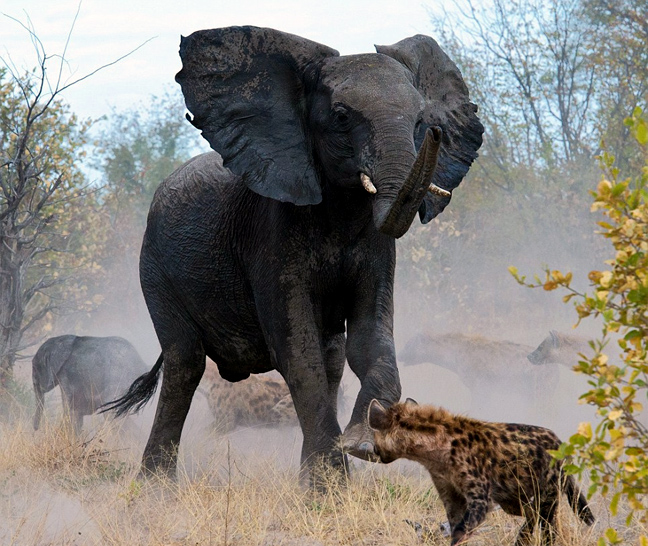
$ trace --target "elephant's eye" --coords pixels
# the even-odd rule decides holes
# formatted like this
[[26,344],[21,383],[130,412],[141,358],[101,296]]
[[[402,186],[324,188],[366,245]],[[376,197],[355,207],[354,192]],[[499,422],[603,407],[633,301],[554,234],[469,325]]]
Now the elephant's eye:
[[342,126],[348,124],[350,120],[350,116],[348,110],[344,106],[340,105],[335,105],[332,111],[332,118],[335,124]]

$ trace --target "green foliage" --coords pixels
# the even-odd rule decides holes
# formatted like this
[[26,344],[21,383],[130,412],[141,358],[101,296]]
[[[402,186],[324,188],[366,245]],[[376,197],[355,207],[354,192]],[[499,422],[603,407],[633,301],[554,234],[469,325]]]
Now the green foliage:
[[129,321],[142,322],[139,314],[143,309],[137,264],[149,206],[155,190],[164,179],[199,149],[201,136],[183,117],[184,107],[180,91],[166,93],[159,97],[152,95],[145,106],[140,106],[121,112],[115,112],[101,121],[101,129],[94,143],[94,167],[99,172],[101,184],[100,198],[103,212],[108,220],[103,247],[94,255],[104,274],[95,277],[91,292],[102,302],[93,318],[98,322],[104,322],[119,314],[121,325]]
[[113,111],[109,117],[102,120],[103,126],[95,145],[94,156],[98,159],[93,166],[101,173],[104,186],[103,199],[111,211],[113,221],[135,216],[134,220],[140,226],[144,226],[149,204],[157,187],[170,173],[187,160],[198,147],[199,133],[183,118],[184,106],[180,91],[167,91],[161,96],[151,96],[149,104],[121,112]]
[[89,187],[78,165],[83,158],[89,122],[80,122],[61,99],[58,90],[47,80],[46,63],[48,58],[44,56],[42,65],[36,70],[20,76],[7,70],[0,70],[0,370],[10,382],[14,362],[20,352],[51,329],[54,316],[83,308],[90,309],[94,303],[88,300],[86,279],[98,266],[94,258],[97,243],[102,239],[101,216],[95,215],[99,205],[93,188]]
[[593,79],[598,66],[588,62],[589,44],[592,26],[585,24],[585,10],[582,0],[494,0],[486,4],[468,0],[454,0],[455,13],[436,23],[436,30],[467,78],[473,99],[478,104],[488,132],[483,151],[488,160],[493,182],[508,190],[520,183],[519,169],[542,170],[549,174],[571,162],[583,164],[597,145],[593,111]]
[[565,168],[585,168],[598,150],[601,136],[621,164],[633,153],[629,132],[622,125],[623,116],[648,99],[648,21],[645,7],[631,0],[497,0],[486,3],[469,0],[452,0],[456,10],[433,22],[437,34],[464,74],[488,132],[482,152],[487,163],[491,182],[509,191],[520,183],[519,169],[543,170],[547,182],[566,183]]
[[592,28],[589,58],[590,63],[597,67],[596,89],[597,119],[597,129],[605,143],[605,149],[615,156],[617,166],[624,168],[630,167],[641,168],[631,164],[635,159],[641,161],[631,133],[623,123],[624,116],[633,111],[636,106],[648,103],[648,14],[645,3],[634,0],[583,0],[588,21]]
[[415,224],[398,243],[397,280],[397,301],[429,323],[423,326],[500,333],[531,318],[537,328],[552,328],[571,319],[567,307],[547,305],[541,294],[522,290],[512,291],[502,263],[525,265],[555,263],[576,272],[594,269],[606,255],[607,242],[593,233],[588,208],[598,172],[593,156],[598,154],[602,135],[618,166],[632,167],[638,155],[623,117],[648,99],[648,61],[648,40],[642,33],[642,10],[632,0],[526,0],[482,2],[471,0],[451,0],[456,8],[433,20],[434,35],[461,70],[485,128],[484,143],[467,177],[455,191],[447,210],[426,227]]
[[[624,178],[611,155],[604,153],[599,160],[604,176],[592,194],[594,201],[590,210],[603,214],[599,233],[612,244],[615,254],[605,262],[609,269],[591,271],[588,276],[591,288],[590,292],[582,292],[572,287],[573,275],[556,270],[545,269],[545,278],[528,282],[514,267],[508,268],[519,283],[549,291],[561,288],[568,292],[562,300],[573,302],[579,321],[588,317],[600,317],[603,323],[601,339],[591,343],[595,353],[590,359],[582,356],[575,370],[588,376],[590,388],[580,399],[596,408],[600,420],[593,429],[591,423],[582,423],[578,431],[555,453],[559,458],[574,457],[567,469],[572,472],[589,472],[591,484],[589,493],[599,492],[609,498],[611,512],[616,514],[621,497],[627,500],[631,509],[628,522],[636,515],[644,522],[648,520],[648,430],[640,415],[648,394],[648,123],[638,107],[625,122],[635,140],[639,155],[643,158],[643,166],[632,176]],[[610,359],[603,351],[616,342],[618,348],[618,359]],[[605,535],[610,544],[621,543],[612,529]]]

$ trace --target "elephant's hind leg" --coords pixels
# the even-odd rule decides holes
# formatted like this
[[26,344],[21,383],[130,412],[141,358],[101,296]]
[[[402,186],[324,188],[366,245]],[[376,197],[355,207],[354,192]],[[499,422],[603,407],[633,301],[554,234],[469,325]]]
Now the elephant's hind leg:
[[185,339],[167,347],[163,347],[164,364],[161,389],[151,433],[144,451],[142,466],[142,473],[146,475],[150,473],[162,474],[174,479],[177,462],[177,452],[183,428],[193,396],[205,369],[205,353],[200,341],[194,338],[189,342]]
[[62,389],[63,411],[65,425],[74,436],[79,436],[82,430],[84,414],[78,399],[75,400],[74,395],[69,391],[73,390],[70,388]]
[[80,435],[82,431],[83,423],[84,416],[82,412],[78,410],[73,410],[70,415],[71,423],[73,432],[76,437]]

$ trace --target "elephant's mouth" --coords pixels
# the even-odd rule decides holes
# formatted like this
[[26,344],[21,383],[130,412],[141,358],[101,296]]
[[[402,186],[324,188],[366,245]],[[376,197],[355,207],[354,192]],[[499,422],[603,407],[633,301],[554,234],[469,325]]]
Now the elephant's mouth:
[[[425,138],[417,156],[405,180],[400,186],[393,199],[383,198],[379,186],[374,204],[374,221],[377,228],[382,232],[393,237],[398,238],[405,234],[409,228],[426,194],[430,192],[443,208],[450,201],[451,193],[448,191],[433,184],[432,180],[435,170],[443,131],[438,127],[434,127],[427,130]],[[364,189],[371,193],[376,193],[376,189],[370,180],[365,180],[361,177]]]

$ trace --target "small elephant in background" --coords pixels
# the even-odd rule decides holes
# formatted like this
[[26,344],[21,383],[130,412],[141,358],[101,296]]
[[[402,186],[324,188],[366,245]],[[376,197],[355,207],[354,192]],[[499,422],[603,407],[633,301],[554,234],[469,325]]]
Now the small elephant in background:
[[33,424],[35,430],[39,429],[44,407],[44,395],[58,385],[61,389],[64,408],[70,417],[73,429],[76,434],[80,433],[84,416],[93,414],[99,407],[123,394],[137,377],[146,372],[148,368],[131,343],[120,337],[97,337],[65,335],[51,338],[42,344],[32,360],[32,376],[36,402],[36,409]]

